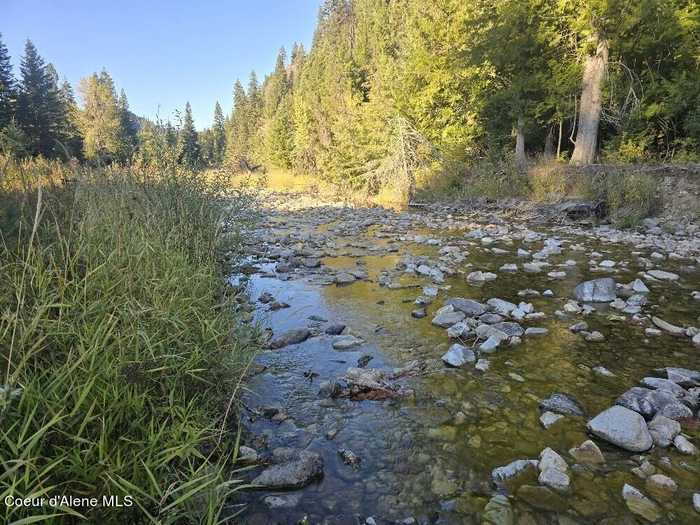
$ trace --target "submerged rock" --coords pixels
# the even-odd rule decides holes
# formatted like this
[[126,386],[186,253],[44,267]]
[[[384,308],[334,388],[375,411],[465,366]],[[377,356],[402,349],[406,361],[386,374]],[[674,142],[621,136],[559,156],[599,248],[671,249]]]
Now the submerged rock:
[[493,525],[513,525],[514,521],[514,516],[513,511],[507,496],[498,494],[492,497],[486,505],[482,516],[483,522]]
[[486,309],[484,305],[474,300],[456,297],[448,299],[444,302],[445,306],[451,305],[454,309],[454,310],[463,312],[467,317],[476,317],[485,313]]
[[647,521],[654,522],[661,516],[661,511],[657,504],[648,498],[640,491],[634,487],[628,484],[624,484],[622,491],[622,496],[630,511],[642,517]]
[[638,413],[622,406],[616,405],[600,413],[588,422],[587,427],[588,431],[600,438],[624,449],[635,452],[643,452],[651,448],[653,441],[643,417]]
[[584,414],[583,410],[574,399],[563,393],[554,393],[549,398],[542,400],[539,404],[540,410],[554,412],[560,414],[566,415],[583,416]]
[[289,330],[276,337],[269,341],[268,346],[273,349],[279,349],[289,345],[296,344],[306,341],[310,337],[311,333],[309,329],[305,328],[301,328],[299,329],[295,329]]
[[339,335],[334,338],[332,343],[332,347],[337,350],[344,350],[353,348],[361,345],[365,342],[363,340],[352,335]]
[[569,450],[569,454],[579,463],[584,464],[597,465],[605,463],[605,459],[599,447],[591,440],[586,440],[580,445]]
[[669,447],[675,438],[681,431],[681,425],[676,421],[661,415],[656,415],[648,425],[649,432],[655,445],[664,448]]
[[439,309],[432,320],[432,324],[443,328],[447,328],[461,321],[466,317],[463,312],[455,310],[454,306],[448,305]]
[[519,459],[508,464],[494,469],[491,474],[492,480],[496,485],[498,485],[505,481],[512,479],[525,472],[531,469],[536,470],[538,466],[538,461],[531,459]]
[[273,465],[266,468],[250,483],[255,486],[276,489],[296,489],[304,487],[313,481],[319,479],[323,476],[323,459],[318,453],[302,450],[297,450],[289,448],[278,448],[273,451]]
[[577,300],[585,302],[610,302],[616,299],[616,284],[613,278],[601,278],[581,283],[577,285],[574,291],[574,295]]

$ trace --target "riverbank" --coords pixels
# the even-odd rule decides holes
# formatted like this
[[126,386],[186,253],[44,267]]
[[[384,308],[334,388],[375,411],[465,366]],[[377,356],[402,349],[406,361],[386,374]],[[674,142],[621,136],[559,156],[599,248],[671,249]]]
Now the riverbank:
[[[256,347],[235,297],[224,295],[222,256],[234,261],[240,252],[239,231],[251,211],[244,197],[220,195],[221,188],[192,173],[111,168],[93,169],[37,160],[20,163],[4,162],[0,186],[0,347],[2,353],[0,462],[3,466],[0,494],[16,499],[64,496],[83,502],[95,498],[100,504],[31,507],[5,504],[0,512],[3,523],[44,521],[58,523],[74,519],[97,523],[216,523],[226,498],[241,486],[230,478],[235,468],[237,428],[234,409],[242,378]],[[105,505],[103,497],[122,506]]]
[[[269,332],[268,350],[260,355],[244,401],[245,440],[256,463],[248,479],[261,489],[246,496],[245,522],[374,523],[632,523],[643,514],[660,522],[693,523],[698,517],[693,503],[698,457],[685,443],[699,444],[695,376],[680,380],[673,368],[700,369],[696,337],[700,311],[700,240],[698,224],[689,218],[650,219],[634,230],[619,230],[591,218],[578,223],[561,214],[547,215],[532,207],[507,206],[495,201],[436,203],[402,211],[355,205],[304,193],[267,193],[262,200],[264,220],[246,242],[251,259],[240,276],[256,306],[255,319]],[[630,413],[642,436],[655,432],[657,414],[680,424],[668,442],[658,439],[636,445],[607,437],[596,416],[617,405]],[[648,392],[663,391],[661,380],[680,381],[683,399]],[[607,297],[585,295],[592,285],[578,285],[598,279],[607,287]],[[643,415],[638,412],[646,394],[655,400]]]

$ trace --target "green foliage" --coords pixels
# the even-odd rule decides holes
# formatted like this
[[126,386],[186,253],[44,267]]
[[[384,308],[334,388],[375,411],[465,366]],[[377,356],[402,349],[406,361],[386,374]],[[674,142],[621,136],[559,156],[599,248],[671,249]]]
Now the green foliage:
[[56,156],[61,153],[60,143],[64,114],[58,91],[57,76],[54,68],[46,65],[33,44],[28,40],[25,47],[25,52],[20,65],[21,79],[17,100],[16,121],[19,126],[27,137],[27,150],[32,154],[39,154],[49,157]]
[[15,80],[12,73],[12,67],[10,61],[10,57],[7,48],[2,41],[2,36],[0,33],[0,130],[9,124],[14,114],[14,108],[16,101],[16,91]]
[[83,137],[84,154],[87,159],[100,163],[109,162],[118,158],[120,152],[122,133],[118,101],[113,81],[107,72],[103,70],[100,74],[94,74],[82,80],[80,84],[81,95],[83,102],[83,109],[80,114],[80,126]]
[[[61,515],[83,516],[92,523],[216,523],[228,495],[243,486],[231,472],[237,449],[233,421],[225,421],[223,410],[239,390],[239,383],[254,347],[249,333],[238,324],[235,303],[220,294],[222,279],[217,261],[222,250],[236,249],[238,237],[234,228],[225,238],[220,226],[225,212],[220,187],[186,171],[171,175],[157,172],[109,169],[71,173],[57,163],[9,163],[0,190],[3,214],[7,203],[15,203],[13,216],[2,217],[20,226],[13,230],[3,227],[0,248],[0,334],[2,389],[0,401],[0,496],[28,497],[51,493],[100,498],[104,495],[132,495],[137,503],[131,508],[52,509],[55,523]],[[4,523],[37,516],[35,509],[4,506],[0,513]],[[237,229],[249,213],[245,196],[233,197],[238,213],[233,224]],[[74,180],[68,187],[51,184],[64,177]]]
[[192,114],[191,105],[187,102],[185,108],[184,115],[181,122],[178,137],[178,159],[181,165],[191,169],[198,168],[200,161],[200,148]]

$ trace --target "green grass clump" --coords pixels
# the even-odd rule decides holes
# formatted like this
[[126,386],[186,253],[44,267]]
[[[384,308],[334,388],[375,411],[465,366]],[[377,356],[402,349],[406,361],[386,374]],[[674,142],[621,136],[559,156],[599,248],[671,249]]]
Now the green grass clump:
[[[36,174],[15,163],[15,179],[8,168],[0,180],[0,201],[13,204],[12,213],[0,217],[3,235],[0,244],[0,458],[0,497],[36,497],[66,494],[78,497],[133,496],[134,506],[122,508],[25,508],[1,506],[2,523],[14,523],[33,516],[57,522],[71,521],[70,514],[95,523],[218,523],[225,499],[243,484],[230,478],[237,447],[235,425],[226,415],[254,349],[253,339],[236,319],[235,309],[222,292],[222,269],[217,261],[223,250],[236,249],[235,227],[250,216],[244,196],[223,200],[218,186],[192,173],[155,174],[115,169],[90,170],[77,169],[64,173],[62,185],[36,179]],[[232,234],[224,231],[221,225],[231,202],[237,219]]]

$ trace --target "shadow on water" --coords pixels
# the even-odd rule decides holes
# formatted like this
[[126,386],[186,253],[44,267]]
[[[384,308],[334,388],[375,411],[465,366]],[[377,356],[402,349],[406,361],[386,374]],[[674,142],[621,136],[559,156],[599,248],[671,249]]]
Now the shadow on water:
[[[585,419],[568,416],[547,430],[539,423],[538,401],[557,391],[574,396],[589,417],[610,406],[617,396],[663,365],[700,369],[700,352],[685,339],[666,336],[645,338],[644,329],[605,306],[585,318],[591,328],[605,334],[604,342],[590,343],[567,329],[582,316],[559,319],[553,315],[582,280],[610,275],[622,284],[632,281],[640,270],[627,245],[612,245],[558,231],[544,232],[585,247],[585,251],[564,250],[548,259],[553,266],[571,258],[576,261],[563,280],[550,279],[545,272],[538,274],[496,272],[500,265],[524,262],[514,255],[518,247],[537,250],[543,243],[497,242],[491,245],[509,251],[498,257],[475,241],[465,241],[464,230],[443,231],[418,227],[410,214],[387,214],[391,222],[358,229],[358,212],[318,209],[272,214],[266,226],[276,240],[298,240],[289,247],[301,248],[321,234],[327,247],[320,256],[322,270],[364,269],[368,278],[349,285],[321,284],[318,271],[276,275],[274,262],[264,263],[250,279],[249,290],[253,300],[266,291],[291,307],[271,312],[259,306],[255,319],[276,333],[314,324],[313,317],[346,323],[349,331],[365,339],[365,345],[344,352],[333,350],[331,336],[320,335],[300,344],[261,354],[257,363],[268,368],[250,380],[245,402],[248,407],[275,405],[290,417],[279,424],[261,417],[245,417],[247,433],[256,446],[308,448],[321,454],[325,463],[324,479],[296,492],[254,492],[248,495],[244,523],[295,523],[307,516],[310,523],[357,523],[355,516],[374,516],[397,521],[413,516],[420,521],[436,520],[440,523],[480,523],[479,517],[494,490],[490,483],[490,470],[519,458],[536,458],[544,447],[552,447],[573,464],[566,451],[586,440]],[[555,296],[526,298],[548,318],[525,326],[546,326],[549,334],[523,338],[522,344],[489,355],[490,369],[482,374],[472,368],[439,370],[412,380],[413,396],[381,402],[319,399],[319,382],[341,376],[364,355],[373,357],[368,366],[389,370],[415,360],[436,361],[449,347],[445,331],[431,324],[432,316],[446,297],[462,297],[485,301],[493,296],[519,303],[518,290],[552,290]],[[611,523],[634,522],[620,495],[624,482],[644,489],[644,482],[630,472],[638,464],[630,454],[598,441],[608,462],[604,468],[574,470],[565,508],[555,509],[571,523],[596,523],[607,517]],[[468,272],[479,268],[499,273],[498,278],[479,287],[469,285],[461,274],[448,277],[423,320],[410,317],[421,288],[409,287],[393,289],[378,284],[380,273],[394,269],[405,253],[437,260],[439,247],[410,241],[416,234],[440,240],[442,245],[460,243],[469,254],[466,260],[454,266]],[[644,310],[685,325],[697,324],[700,302],[690,299],[691,284],[697,288],[700,279],[696,270],[675,283],[651,283],[650,306]],[[672,523],[698,523],[690,500],[700,478],[698,461],[668,449],[654,449],[647,454],[655,465],[662,456],[672,459],[667,473],[680,484],[678,492],[665,509]],[[512,504],[525,523],[559,523],[556,512],[513,497]],[[591,271],[588,262],[594,250],[619,263],[614,270],[603,274]],[[362,459],[358,469],[344,464],[337,450],[350,449]],[[398,281],[408,286],[430,284],[426,279],[408,275]],[[286,497],[276,508],[264,499],[272,494]],[[616,375],[604,378],[591,370],[601,365]],[[696,428],[684,431],[694,438],[700,437]],[[674,271],[671,260],[664,268]]]

